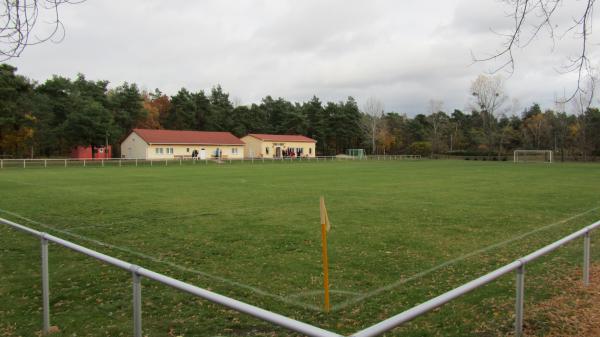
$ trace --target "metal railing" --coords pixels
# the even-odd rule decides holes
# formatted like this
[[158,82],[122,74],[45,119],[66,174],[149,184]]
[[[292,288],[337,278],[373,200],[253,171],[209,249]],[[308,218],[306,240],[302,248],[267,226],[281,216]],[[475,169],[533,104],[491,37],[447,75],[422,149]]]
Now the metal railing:
[[257,157],[239,158],[217,158],[195,159],[190,157],[176,158],[155,158],[151,159],[141,158],[121,158],[99,159],[30,159],[26,158],[20,159],[0,159],[0,169],[9,168],[26,168],[71,167],[87,167],[124,166],[165,166],[194,164],[225,163],[248,163],[252,164],[257,163],[280,162],[313,162],[368,160],[416,160],[421,159],[421,155],[371,155],[363,157],[335,156],[298,157],[262,158]]
[[[16,229],[39,237],[41,241],[42,298],[43,318],[43,334],[48,334],[50,326],[49,287],[48,260],[48,242],[52,242],[130,272],[132,276],[133,304],[133,337],[142,337],[142,321],[141,282],[142,277],[159,282],[163,284],[271,323],[308,336],[323,337],[341,337],[342,335],[230,298],[124,261],[98,252],[43,232],[38,231],[0,217],[0,223],[4,224]],[[414,307],[351,335],[351,337],[370,337],[379,336],[390,330],[427,313],[449,302],[512,272],[516,272],[515,335],[519,337],[523,336],[525,265],[547,254],[576,239],[583,237],[583,281],[585,286],[589,285],[590,271],[590,232],[600,227],[600,220],[590,225],[565,237],[476,279],[462,285]]]
[[132,276],[134,337],[142,337],[141,277],[146,278],[224,306],[239,312],[244,313],[274,324],[308,336],[340,337],[340,335],[260,308],[169,277],[119,259],[106,255],[71,242],[43,232],[38,231],[0,217],[0,222],[13,228],[39,237],[41,241],[42,296],[43,320],[42,330],[45,335],[49,332],[50,325],[48,243],[49,241],[130,272]]

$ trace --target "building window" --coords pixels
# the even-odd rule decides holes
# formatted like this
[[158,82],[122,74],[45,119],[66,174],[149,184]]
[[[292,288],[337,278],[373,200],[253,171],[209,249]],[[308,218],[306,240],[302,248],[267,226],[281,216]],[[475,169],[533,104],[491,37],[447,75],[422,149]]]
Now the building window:
[[231,148],[231,154],[238,154],[238,148]]
[[157,154],[161,153],[159,152],[160,148],[155,148],[155,153]]
[[186,151],[188,154],[190,152],[190,148],[187,148]]
[[269,152],[269,147],[265,147],[265,152],[268,156]]
[[312,148],[309,148],[309,154],[312,154]]
[[166,153],[169,154],[173,154],[174,152],[173,148],[172,147],[170,148],[166,148]]

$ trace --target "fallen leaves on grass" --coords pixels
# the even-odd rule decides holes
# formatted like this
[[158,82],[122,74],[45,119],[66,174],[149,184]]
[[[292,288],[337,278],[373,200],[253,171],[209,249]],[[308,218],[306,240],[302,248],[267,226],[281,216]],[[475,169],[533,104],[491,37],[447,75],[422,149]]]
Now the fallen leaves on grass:
[[564,337],[585,337],[600,336],[600,265],[596,265],[591,270],[590,285],[585,287],[581,279],[581,270],[571,276],[556,281],[559,288],[563,289],[562,293],[545,301],[535,304],[530,308],[526,308],[525,336]]

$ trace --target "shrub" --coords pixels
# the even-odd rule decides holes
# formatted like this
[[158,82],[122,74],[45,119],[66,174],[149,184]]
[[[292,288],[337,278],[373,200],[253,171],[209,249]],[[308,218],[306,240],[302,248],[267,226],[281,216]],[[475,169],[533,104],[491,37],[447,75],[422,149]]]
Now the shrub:
[[409,147],[409,153],[415,155],[427,156],[431,154],[431,143],[426,141],[420,141],[418,142],[413,142]]

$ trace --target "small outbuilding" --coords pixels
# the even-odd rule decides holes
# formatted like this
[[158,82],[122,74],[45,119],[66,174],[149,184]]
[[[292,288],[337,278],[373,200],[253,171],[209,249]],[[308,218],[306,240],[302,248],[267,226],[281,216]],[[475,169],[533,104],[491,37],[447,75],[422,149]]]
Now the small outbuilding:
[[155,159],[195,158],[202,159],[220,158],[225,159],[242,159],[244,155],[244,149],[245,143],[229,132],[195,131],[173,130],[133,129],[129,135],[121,142],[121,158]]
[[298,157],[315,157],[315,152],[316,140],[302,135],[287,135],[265,134],[249,134],[246,136],[242,137],[242,141],[246,144],[244,156],[250,158],[267,158]]
[[71,158],[76,159],[97,159],[99,160],[104,159],[108,159],[112,158],[112,145],[104,146],[89,146],[78,146],[73,148],[71,152]]

